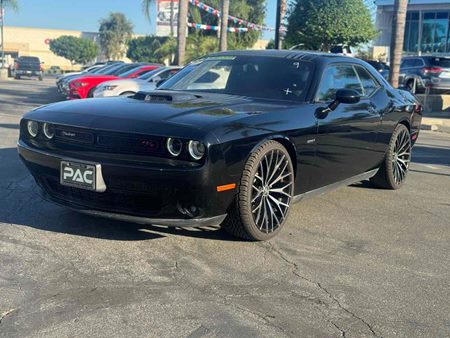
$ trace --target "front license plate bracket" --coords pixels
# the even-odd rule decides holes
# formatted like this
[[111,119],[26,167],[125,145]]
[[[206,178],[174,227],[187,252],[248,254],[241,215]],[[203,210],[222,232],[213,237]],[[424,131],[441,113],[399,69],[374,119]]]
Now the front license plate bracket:
[[99,192],[103,192],[107,189],[103,179],[102,172],[101,164],[86,163],[75,161],[64,160],[60,162],[60,184],[81,189],[89,190]]

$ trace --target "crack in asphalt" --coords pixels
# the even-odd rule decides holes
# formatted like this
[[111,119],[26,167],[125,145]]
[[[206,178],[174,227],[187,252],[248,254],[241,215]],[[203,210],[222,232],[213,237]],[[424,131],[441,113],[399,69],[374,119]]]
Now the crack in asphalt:
[[16,310],[17,309],[12,309],[2,312],[0,312],[0,324],[1,324],[4,318],[5,318]]
[[345,338],[346,336],[346,332],[337,325],[337,324],[332,321],[329,322],[341,333],[340,336]]
[[283,328],[283,327],[276,324],[269,319],[273,319],[277,318],[275,316],[256,311],[250,309],[244,306],[237,303],[233,303],[228,300],[226,296],[222,298],[224,299],[224,304],[231,306],[240,311],[249,314],[251,314],[262,320],[265,324],[279,330],[280,331],[285,334],[289,337],[293,336]]
[[[316,282],[304,276],[300,275],[299,270],[298,264],[294,262],[287,258],[285,254],[271,242],[266,242],[269,247],[268,249],[273,252],[277,256],[287,263],[293,267],[292,273],[296,276],[316,286],[321,290],[341,309],[352,317],[356,319],[365,325],[369,330],[373,336],[381,338],[383,336],[377,334],[371,325],[365,320],[359,316],[342,305],[339,300],[330,293],[326,288],[322,286],[320,282]],[[338,327],[335,323],[330,321],[331,324],[340,331],[342,337],[345,337],[345,331]]]

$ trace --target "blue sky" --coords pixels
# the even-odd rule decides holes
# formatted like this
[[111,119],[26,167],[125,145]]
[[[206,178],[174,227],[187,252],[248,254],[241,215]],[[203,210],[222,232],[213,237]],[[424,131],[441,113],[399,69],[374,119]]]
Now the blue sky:
[[[38,0],[18,0],[20,9],[16,12],[9,10],[5,13],[5,24],[13,26],[35,27],[46,28],[69,29],[85,31],[98,31],[99,19],[105,17],[112,11],[119,12],[123,12],[127,17],[135,26],[134,33],[141,34],[151,34],[155,30],[142,13],[140,0]],[[266,24],[273,27],[275,24],[275,16],[276,0],[267,0],[268,7],[266,19]],[[273,37],[273,33],[265,33],[264,38],[268,39]]]

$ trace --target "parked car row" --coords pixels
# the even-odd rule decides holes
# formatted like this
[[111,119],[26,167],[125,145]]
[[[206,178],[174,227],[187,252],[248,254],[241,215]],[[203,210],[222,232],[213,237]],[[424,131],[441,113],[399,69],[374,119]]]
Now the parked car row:
[[140,91],[155,89],[158,82],[166,79],[177,72],[182,67],[167,67],[154,63],[133,63],[113,62],[105,65],[96,65],[89,67],[82,71],[68,74],[58,77],[56,83],[58,89],[60,93],[70,100],[97,97],[106,97],[126,95],[132,95]]

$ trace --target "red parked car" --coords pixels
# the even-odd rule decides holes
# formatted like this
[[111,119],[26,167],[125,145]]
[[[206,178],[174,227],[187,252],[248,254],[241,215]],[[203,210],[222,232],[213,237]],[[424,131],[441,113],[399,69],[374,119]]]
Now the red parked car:
[[76,78],[69,83],[69,92],[68,99],[80,99],[91,98],[96,87],[101,83],[117,79],[134,78],[138,77],[150,71],[160,67],[162,65],[156,64],[139,64],[136,63],[132,64],[123,64],[115,67],[105,74],[94,75],[88,75]]

